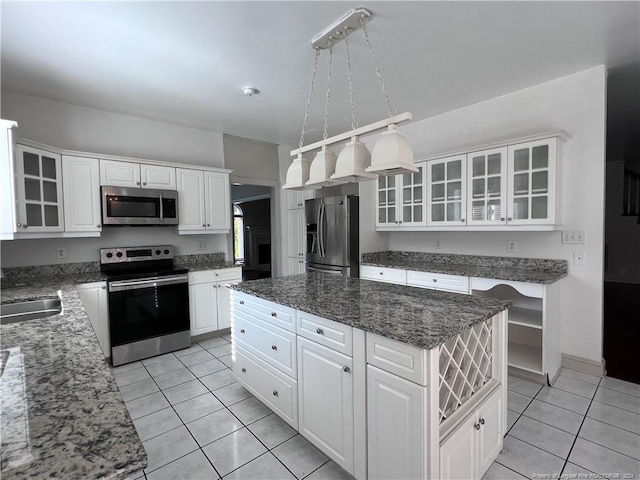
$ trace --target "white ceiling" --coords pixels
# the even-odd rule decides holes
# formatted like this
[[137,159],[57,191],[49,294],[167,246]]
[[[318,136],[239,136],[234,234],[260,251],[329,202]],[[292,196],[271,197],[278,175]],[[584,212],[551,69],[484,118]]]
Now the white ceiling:
[[[362,5],[374,13],[368,29],[391,100],[399,112],[410,110],[417,120],[599,65],[616,66],[640,59],[640,2],[629,2],[403,2],[232,2],[2,2],[2,89],[104,110],[282,144],[297,146],[310,79],[313,54],[309,41],[351,8]],[[388,114],[360,31],[350,36],[357,114],[361,125],[383,118]],[[335,47],[328,135],[349,129],[351,121],[348,102],[344,47],[344,41]],[[320,139],[326,87],[326,53],[322,53],[306,143]],[[262,93],[245,98],[238,89],[245,84],[255,85]]]

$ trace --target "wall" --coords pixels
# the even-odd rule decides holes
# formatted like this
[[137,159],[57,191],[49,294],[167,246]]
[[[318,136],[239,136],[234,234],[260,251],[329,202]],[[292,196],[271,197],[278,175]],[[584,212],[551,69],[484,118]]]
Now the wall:
[[[565,259],[570,262],[569,276],[561,281],[563,301],[561,308],[561,348],[564,353],[600,362],[602,354],[603,243],[605,154],[606,72],[602,66],[404,126],[402,130],[413,146],[416,159],[452,150],[467,145],[482,144],[492,140],[513,138],[527,134],[555,130],[565,130],[571,137],[566,143],[559,162],[560,174],[559,193],[562,228],[569,230],[585,230],[587,245],[562,245],[560,232],[434,232],[392,233],[388,235],[389,249],[396,250],[507,256],[506,245],[508,240],[519,241],[518,257]],[[573,266],[573,254],[577,251],[586,252],[586,266]],[[438,251],[433,247],[437,238],[443,243]],[[367,201],[376,200],[371,195]]]
[[[1,117],[18,121],[21,137],[62,148],[83,151],[215,167],[224,167],[222,134],[142,119],[9,92],[2,92]],[[227,235],[175,235],[170,228],[135,228],[124,227],[120,228],[105,228],[100,238],[26,240],[2,241],[0,260],[2,267],[89,261],[98,261],[98,249],[102,247],[170,244],[176,246],[177,254],[207,253],[224,251],[230,259],[230,245],[227,241]],[[67,259],[62,260],[56,259],[55,250],[58,246],[66,248]],[[206,250],[198,250],[198,241],[207,241]]]
[[223,140],[224,149],[225,167],[233,170],[232,178],[245,178],[262,179],[278,181],[278,150],[276,145],[228,135],[224,135]]

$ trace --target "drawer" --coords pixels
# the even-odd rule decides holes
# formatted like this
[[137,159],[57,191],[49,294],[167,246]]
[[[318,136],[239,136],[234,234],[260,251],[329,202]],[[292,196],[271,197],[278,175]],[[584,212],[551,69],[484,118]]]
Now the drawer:
[[405,379],[423,386],[427,386],[427,377],[428,373],[427,362],[427,350],[419,348],[374,334],[366,333],[366,347],[367,363],[383,370],[397,375]]
[[363,279],[371,280],[389,283],[402,284],[407,284],[407,271],[405,270],[392,268],[378,267],[363,265],[365,266],[360,266],[360,278]]
[[469,293],[469,277],[462,276],[415,271],[407,271],[407,285],[428,288],[434,288],[439,290],[443,290],[462,293]]
[[236,345],[234,364],[234,372],[239,382],[260,400],[296,430],[298,430],[298,396],[297,381],[288,377]]
[[220,269],[201,271],[189,272],[189,283],[192,284],[216,282],[218,281],[235,280],[240,281],[242,278],[242,272],[240,267],[235,268]]
[[295,323],[296,313],[294,309],[236,291],[231,292],[232,297],[233,315],[237,311],[244,313],[245,318],[255,318],[277,326],[291,332],[296,332],[296,327]]
[[236,312],[232,329],[232,336],[234,341],[243,348],[293,378],[297,378],[296,345],[297,335],[255,318],[249,318],[242,312]]
[[352,327],[345,325],[301,311],[297,311],[297,334],[327,347],[347,355],[353,356]]

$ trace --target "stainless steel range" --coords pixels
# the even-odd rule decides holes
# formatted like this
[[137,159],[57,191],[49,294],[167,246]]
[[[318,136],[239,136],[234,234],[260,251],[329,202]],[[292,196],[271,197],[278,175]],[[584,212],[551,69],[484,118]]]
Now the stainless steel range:
[[190,330],[188,284],[188,269],[174,267],[173,261],[174,251],[173,246],[150,246],[148,247],[108,248],[100,250],[101,271],[107,275],[111,353],[112,364],[115,366],[189,347],[190,343]]

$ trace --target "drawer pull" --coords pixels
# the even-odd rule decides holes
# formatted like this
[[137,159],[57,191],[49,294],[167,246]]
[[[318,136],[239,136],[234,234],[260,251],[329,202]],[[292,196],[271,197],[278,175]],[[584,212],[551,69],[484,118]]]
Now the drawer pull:
[[241,368],[241,372],[245,373],[246,372],[246,368],[242,367],[244,368]]
[[238,302],[242,305],[244,305],[244,301],[242,300],[241,300]]
[[272,395],[278,397],[278,393],[275,389],[272,393],[274,394]]
[[345,373],[349,373],[350,372],[350,368],[348,366],[344,366],[343,369],[343,370]]
[[272,345],[272,350],[277,351],[277,347],[276,345]]
[[323,335],[324,333],[323,329],[319,328],[317,328],[316,333],[320,335]]
[[244,334],[246,332],[244,331],[246,330],[242,329],[241,328],[240,333]]
[[481,426],[479,423],[476,423],[474,426],[474,427],[476,430],[480,430]]
[[271,316],[273,317],[277,317],[277,316],[276,312],[271,312]]

